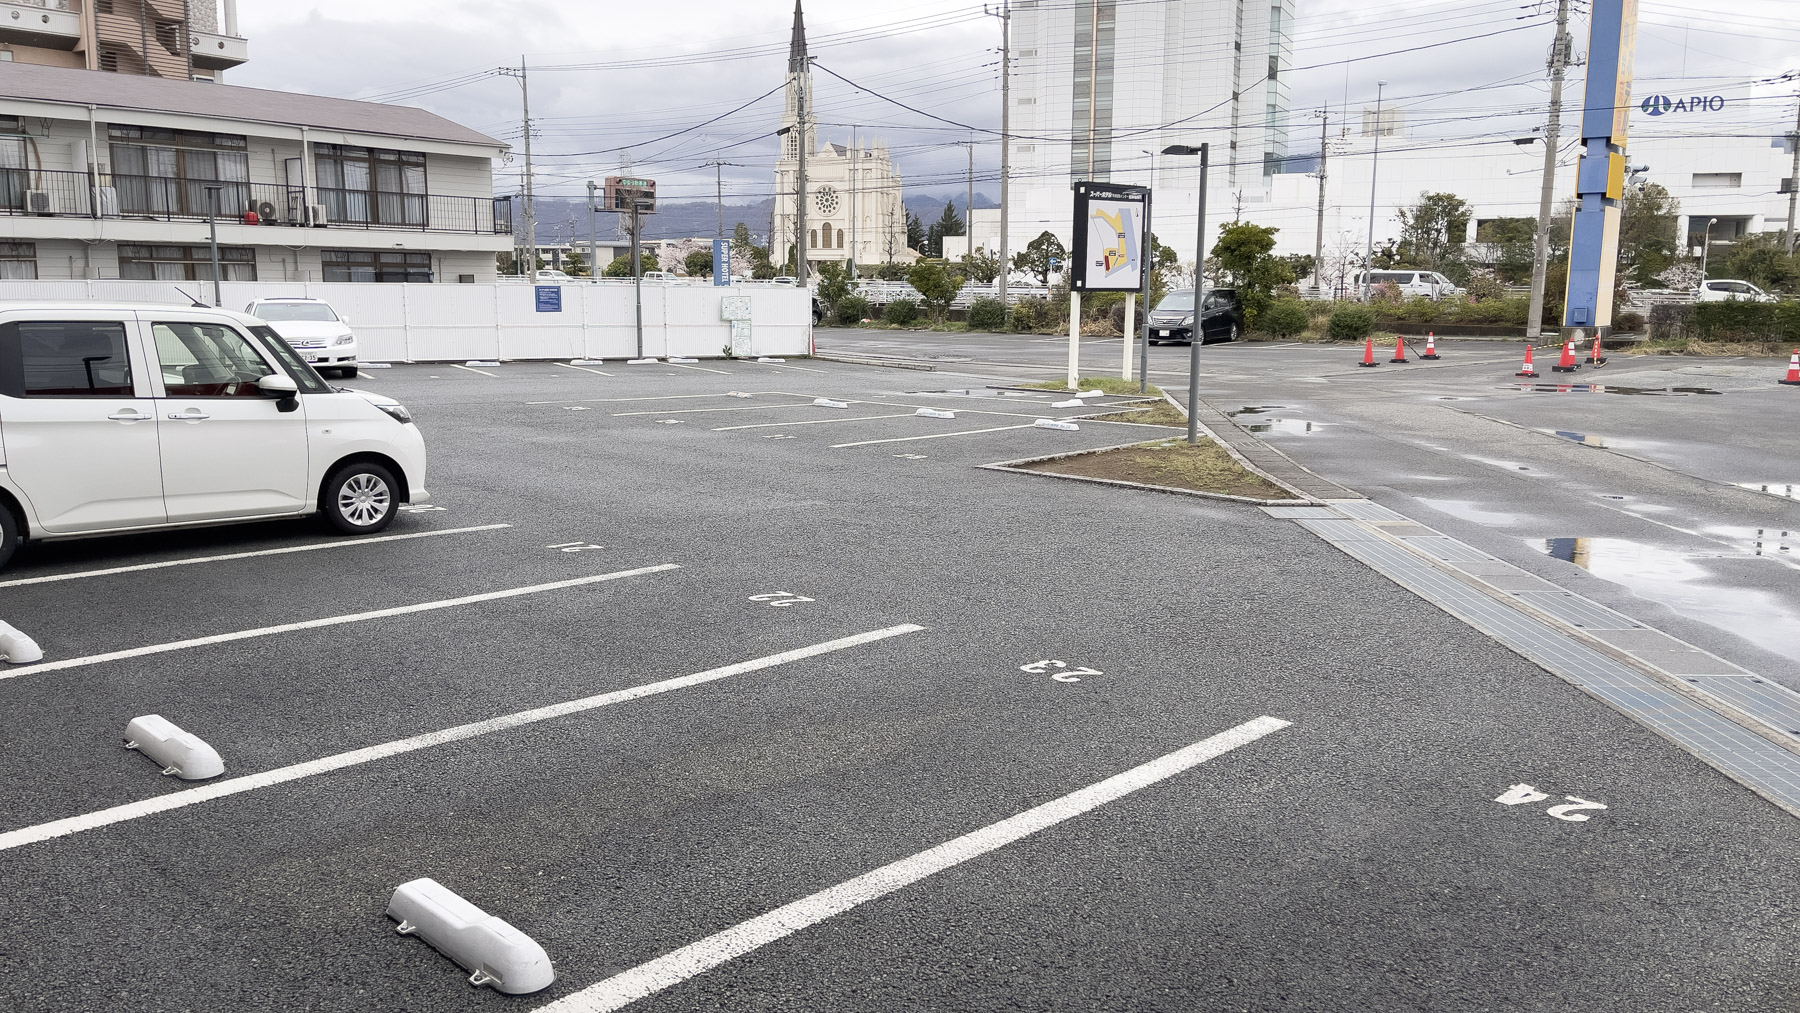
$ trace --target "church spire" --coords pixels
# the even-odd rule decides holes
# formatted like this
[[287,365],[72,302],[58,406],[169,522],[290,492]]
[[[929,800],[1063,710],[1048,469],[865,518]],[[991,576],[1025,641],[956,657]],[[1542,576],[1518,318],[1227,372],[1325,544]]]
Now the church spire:
[[796,0],[790,49],[790,74],[804,72],[808,56],[807,52],[801,0]]

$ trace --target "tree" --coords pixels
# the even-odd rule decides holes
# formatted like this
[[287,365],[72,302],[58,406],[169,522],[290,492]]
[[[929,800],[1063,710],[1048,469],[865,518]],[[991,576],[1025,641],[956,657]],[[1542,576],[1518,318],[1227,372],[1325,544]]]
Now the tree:
[[707,250],[694,250],[684,257],[683,266],[686,274],[692,277],[711,277],[713,264],[713,257],[711,252]]
[[1620,275],[1640,284],[1650,284],[1655,276],[1674,264],[1679,252],[1676,222],[1680,203],[1660,184],[1648,183],[1626,188],[1621,203],[1619,242]]
[[[745,223],[740,221],[735,226],[732,237],[732,273],[752,272],[757,262],[756,255],[758,249],[754,244],[749,228]],[[766,260],[766,250],[762,259]]]
[[1254,326],[1259,316],[1270,303],[1275,286],[1294,283],[1296,275],[1284,259],[1272,255],[1278,228],[1259,226],[1249,222],[1233,221],[1222,226],[1220,236],[1212,251],[1244,310],[1246,328]]
[[929,255],[941,258],[945,256],[943,242],[945,236],[963,236],[966,232],[964,220],[956,213],[953,201],[948,201],[945,206],[940,218],[928,228],[925,242],[930,249]]
[[572,250],[563,260],[563,270],[572,277],[585,277],[590,274],[586,262],[585,256],[578,250]]
[[1483,258],[1491,263],[1498,278],[1509,284],[1529,284],[1535,253],[1536,217],[1498,219],[1480,223],[1477,228],[1476,242],[1489,247],[1488,255]]
[[905,225],[906,245],[913,250],[922,252],[926,241],[926,233],[924,225],[910,209],[905,209]]
[[838,304],[850,291],[850,287],[847,272],[843,265],[834,261],[825,261],[815,265],[818,281],[816,293],[827,315],[833,314]]
[[[604,269],[603,276],[610,278],[628,278],[633,277],[631,256],[627,254],[616,258]],[[641,269],[646,272],[657,270],[658,266],[656,255],[648,251],[640,251]]]
[[997,255],[983,248],[963,256],[960,261],[962,270],[970,279],[983,284],[992,284],[998,276],[1001,266]]
[[1402,263],[1396,266],[1408,266],[1450,274],[1455,281],[1458,274],[1466,278],[1467,268],[1462,263],[1461,255],[1473,210],[1466,201],[1450,193],[1423,193],[1416,205],[1396,212],[1402,226],[1399,248]]
[[1052,232],[1045,231],[1027,245],[1023,251],[1013,257],[1012,267],[1017,270],[1027,271],[1036,276],[1040,284],[1048,287],[1050,274],[1059,270],[1066,260],[1067,251]]
[[942,260],[921,260],[912,266],[907,275],[907,282],[920,293],[923,304],[932,314],[935,321],[942,322],[960,289],[961,280]]
[[1725,258],[1715,257],[1712,263],[1722,262],[1723,276],[1748,281],[1766,290],[1781,292],[1792,292],[1800,285],[1800,258],[1788,256],[1778,233],[1743,238],[1737,242]]

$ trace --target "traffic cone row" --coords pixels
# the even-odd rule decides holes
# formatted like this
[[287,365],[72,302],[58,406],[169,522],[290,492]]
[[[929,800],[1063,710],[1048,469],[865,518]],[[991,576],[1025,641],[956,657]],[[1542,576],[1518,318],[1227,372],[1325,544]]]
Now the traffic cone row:
[[[1375,357],[1373,337],[1365,339],[1365,348],[1362,360],[1357,364],[1362,367],[1373,367],[1381,364]],[[1403,364],[1410,362],[1406,355],[1403,335],[1396,335],[1394,353],[1388,361],[1392,363]],[[1442,358],[1436,353],[1434,336],[1428,335],[1427,352],[1419,358],[1436,360]]]
[[1526,378],[1536,378],[1541,375],[1535,371],[1533,364],[1533,346],[1528,344],[1526,348],[1522,368],[1514,376]]
[[1423,360],[1438,360],[1442,357],[1436,352],[1435,345],[1435,337],[1433,332],[1428,332],[1426,351],[1419,357]]
[[1800,350],[1796,350],[1791,357],[1787,371],[1786,378],[1778,381],[1781,385],[1800,386]]

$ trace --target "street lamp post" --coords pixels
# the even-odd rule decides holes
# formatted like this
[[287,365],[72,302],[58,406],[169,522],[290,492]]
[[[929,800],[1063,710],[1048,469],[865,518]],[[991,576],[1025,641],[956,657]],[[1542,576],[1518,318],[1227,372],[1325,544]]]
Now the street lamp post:
[[1375,134],[1371,170],[1371,191],[1369,211],[1368,236],[1366,247],[1362,289],[1362,301],[1368,302],[1370,297],[1370,277],[1372,270],[1372,246],[1375,227],[1376,181],[1378,167],[1380,138],[1382,134],[1382,97],[1386,82],[1383,80],[1378,82],[1378,96],[1374,126]]
[[209,183],[203,186],[209,197],[209,241],[212,276],[215,300],[215,307],[222,307],[222,299],[220,279],[221,266],[217,240],[216,223],[219,195],[223,188],[223,184]]
[[[1194,287],[1194,320],[1189,342],[1188,419],[1187,442],[1193,444],[1198,442],[1198,429],[1195,408],[1201,344],[1203,339],[1202,315],[1204,246],[1209,158],[1209,145],[1204,143],[1198,146],[1174,145],[1166,147],[1162,153],[1168,155],[1200,155],[1200,166],[1198,191],[1197,236]],[[1148,316],[1148,306],[1146,306],[1146,325]]]
[[1707,264],[1709,258],[1712,226],[1717,222],[1718,218],[1709,218],[1703,240],[1703,248],[1701,268],[1702,274],[1702,283],[1707,279]]

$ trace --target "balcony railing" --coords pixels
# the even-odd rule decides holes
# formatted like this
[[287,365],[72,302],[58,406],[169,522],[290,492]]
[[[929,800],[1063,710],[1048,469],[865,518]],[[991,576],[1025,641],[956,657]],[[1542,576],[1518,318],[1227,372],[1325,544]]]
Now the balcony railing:
[[215,213],[221,221],[252,222],[266,226],[307,226],[393,231],[510,234],[512,229],[511,203],[506,199],[378,192],[235,181],[201,180],[103,173],[94,181],[87,172],[0,168],[0,214],[166,221],[205,220]]

